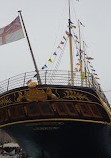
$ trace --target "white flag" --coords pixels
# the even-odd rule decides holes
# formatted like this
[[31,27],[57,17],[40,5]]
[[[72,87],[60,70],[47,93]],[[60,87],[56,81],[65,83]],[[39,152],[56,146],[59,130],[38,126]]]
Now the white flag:
[[24,38],[24,36],[20,20],[19,15],[18,18],[17,16],[15,20],[14,20],[8,25],[0,29],[0,45],[2,45],[13,42],[14,41],[20,40],[20,39]]

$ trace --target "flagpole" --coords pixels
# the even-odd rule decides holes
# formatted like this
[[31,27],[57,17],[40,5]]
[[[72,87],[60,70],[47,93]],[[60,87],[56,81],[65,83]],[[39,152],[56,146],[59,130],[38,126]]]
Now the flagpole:
[[23,11],[18,11],[19,14],[22,22],[25,33],[29,47],[33,61],[36,73],[37,73],[37,78],[38,84],[42,84],[41,79],[39,74],[39,70],[38,70],[36,62],[34,56],[31,45],[29,39],[26,29],[23,19],[21,12]]

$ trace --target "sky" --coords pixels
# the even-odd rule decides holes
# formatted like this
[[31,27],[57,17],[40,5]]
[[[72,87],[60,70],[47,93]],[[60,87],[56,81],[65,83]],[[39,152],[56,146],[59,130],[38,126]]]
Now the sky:
[[[1,7],[0,8],[1,13],[0,18],[0,28],[1,28],[11,23],[18,15],[18,10],[22,10],[23,17],[29,37],[34,54],[39,70],[45,64],[50,57],[51,53],[54,52],[61,40],[64,33],[67,29],[68,11],[68,1],[66,0],[6,0],[0,0]],[[81,31],[85,41],[87,43],[88,47],[89,56],[91,56],[94,58],[93,65],[100,79],[99,82],[108,99],[111,105],[111,80],[110,82],[111,74],[111,69],[110,71],[111,65],[111,0],[79,0],[79,2],[75,0],[71,0],[71,15],[71,20],[76,24],[78,18],[85,26]],[[34,70],[34,68],[30,53],[27,42],[25,37],[25,39],[1,46],[0,47],[0,81],[4,80],[11,77],[25,72],[29,72]],[[63,58],[62,64],[61,65],[61,69],[67,69],[69,64],[67,63],[68,55],[67,53]]]

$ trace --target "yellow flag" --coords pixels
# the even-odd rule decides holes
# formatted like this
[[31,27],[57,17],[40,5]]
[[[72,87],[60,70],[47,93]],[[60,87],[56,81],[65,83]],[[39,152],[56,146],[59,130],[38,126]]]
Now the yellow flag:
[[47,61],[52,62],[51,58]]
[[85,77],[85,72],[83,72],[81,78],[83,81]]
[[73,28],[76,28],[76,26],[72,25]]
[[83,70],[82,69],[82,65],[80,65],[79,71]]

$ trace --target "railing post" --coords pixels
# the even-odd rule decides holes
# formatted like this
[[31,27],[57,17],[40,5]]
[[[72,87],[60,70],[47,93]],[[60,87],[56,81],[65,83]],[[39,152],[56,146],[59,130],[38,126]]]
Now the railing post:
[[10,78],[9,77],[7,87],[7,92],[9,87],[9,82]]
[[26,77],[26,73],[25,71],[24,80],[23,86],[25,86],[25,81]]
[[45,83],[46,85],[46,81],[47,77],[46,79],[47,71],[46,69],[45,74]]
[[70,85],[70,72],[68,70],[68,85]]

